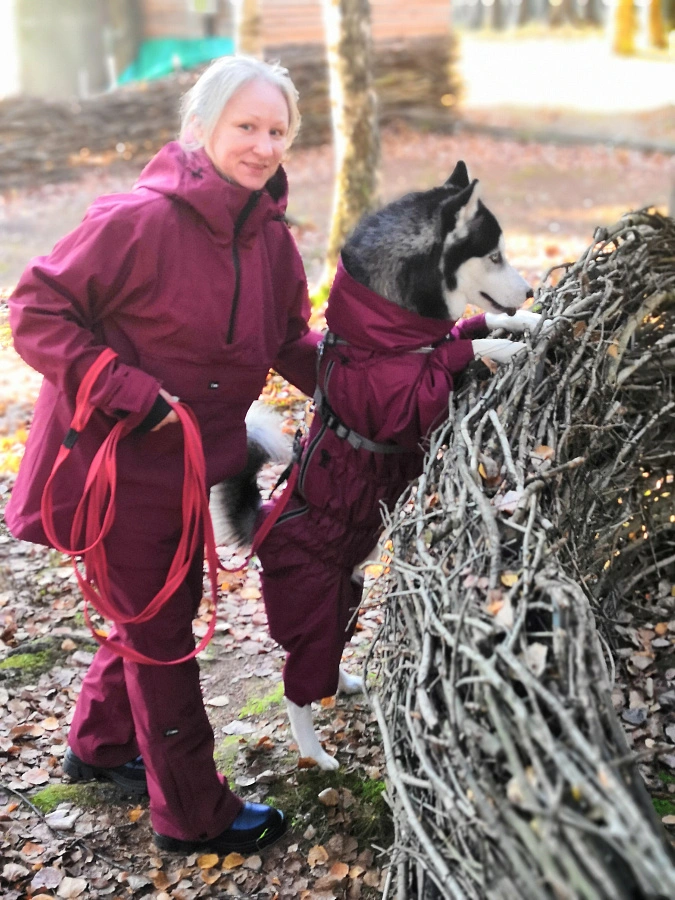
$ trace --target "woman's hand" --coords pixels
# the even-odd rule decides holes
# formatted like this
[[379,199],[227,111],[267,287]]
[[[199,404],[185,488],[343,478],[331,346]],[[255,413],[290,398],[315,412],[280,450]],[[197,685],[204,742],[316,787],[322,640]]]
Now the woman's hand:
[[[154,427],[150,431],[155,432],[169,424],[175,424],[179,422],[178,416],[172,408],[169,413]],[[160,389],[160,395],[168,402],[178,402],[179,398],[171,395],[163,389]]]

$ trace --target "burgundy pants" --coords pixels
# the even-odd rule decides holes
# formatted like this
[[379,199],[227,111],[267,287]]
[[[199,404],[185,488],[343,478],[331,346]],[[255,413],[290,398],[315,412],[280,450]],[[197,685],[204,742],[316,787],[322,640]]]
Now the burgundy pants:
[[[89,765],[108,767],[120,766],[141,754],[146,768],[152,825],[158,833],[190,841],[214,837],[230,825],[243,804],[230,790],[223,776],[217,772],[214,760],[214,736],[204,708],[196,659],[179,665],[151,666],[126,661],[106,648],[99,649],[82,685],[68,739],[74,753]],[[176,507],[157,508],[157,495],[150,500],[140,489],[118,489],[118,516],[106,542],[109,572],[115,601],[129,613],[139,613],[163,584],[181,531]],[[192,620],[202,597],[203,565],[201,554],[193,563],[188,578],[155,618],[141,625],[117,626],[111,634],[149,657],[166,660],[180,658],[193,650]]]
[[283,676],[285,696],[296,704],[302,706],[337,693],[340,661],[344,647],[353,634],[363,591],[363,580],[353,578],[353,557],[359,563],[371,548],[362,542],[355,555],[349,552],[349,540],[345,535],[341,541],[322,542],[322,523],[308,514],[282,519],[271,531],[257,551],[262,564],[262,584],[270,634],[287,652]]

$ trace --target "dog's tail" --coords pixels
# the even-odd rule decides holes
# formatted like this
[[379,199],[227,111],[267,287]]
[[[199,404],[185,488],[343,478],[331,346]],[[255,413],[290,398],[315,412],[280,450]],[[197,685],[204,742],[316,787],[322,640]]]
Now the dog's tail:
[[253,537],[255,523],[262,501],[257,482],[257,475],[266,462],[285,463],[290,462],[292,451],[291,443],[281,430],[281,418],[261,402],[253,404],[246,416],[247,442],[247,463],[239,474],[216,485],[211,489],[210,509],[217,545],[234,545],[240,547],[250,547]]

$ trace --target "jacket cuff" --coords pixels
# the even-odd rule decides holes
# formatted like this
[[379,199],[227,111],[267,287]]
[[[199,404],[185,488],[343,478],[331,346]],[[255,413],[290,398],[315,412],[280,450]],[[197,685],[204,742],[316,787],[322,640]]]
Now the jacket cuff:
[[155,400],[149,412],[141,422],[132,431],[132,433],[140,435],[146,434],[150,431],[157,425],[170,413],[172,408],[162,395],[158,395]]

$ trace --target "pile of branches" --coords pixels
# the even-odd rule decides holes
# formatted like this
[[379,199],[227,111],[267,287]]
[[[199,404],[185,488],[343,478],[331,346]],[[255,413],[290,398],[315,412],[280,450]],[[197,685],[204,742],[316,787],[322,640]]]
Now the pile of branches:
[[387,535],[391,542],[385,622],[372,651],[380,686],[371,698],[383,736],[396,837],[386,896],[403,900],[443,898],[632,900],[675,897],[675,864],[665,830],[655,813],[611,701],[615,616],[637,609],[673,613],[670,587],[675,581],[675,511],[672,497],[675,454],[675,221],[643,210],[596,234],[594,243],[554,286],[548,278],[537,299],[550,326],[539,330],[514,362],[488,377],[474,370],[451,399],[449,421],[434,434],[423,474],[387,520]]
[[[179,131],[179,100],[204,70],[204,66],[160,79],[128,85],[105,94],[71,102],[21,96],[0,100],[0,190],[41,181],[57,181],[75,177],[83,168],[114,163],[119,160],[145,162]],[[455,119],[442,98],[455,97],[460,90],[451,65],[456,56],[454,40],[450,36],[435,35],[405,40],[377,42],[374,49],[374,85],[378,98],[381,124],[400,119],[450,129]],[[326,50],[322,44],[276,45],[265,49],[266,59],[279,60],[288,68],[299,91],[303,122],[296,146],[316,145],[331,141],[332,133]]]

